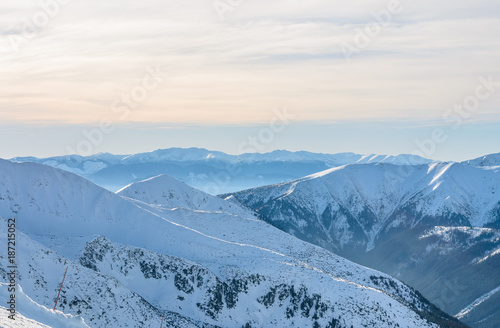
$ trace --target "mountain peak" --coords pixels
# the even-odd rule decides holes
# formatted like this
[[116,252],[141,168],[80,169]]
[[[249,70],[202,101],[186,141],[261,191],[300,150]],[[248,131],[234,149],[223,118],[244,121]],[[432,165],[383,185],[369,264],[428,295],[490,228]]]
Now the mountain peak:
[[167,175],[162,174],[158,176],[141,181],[133,183],[119,190],[116,194],[125,197],[161,208],[168,209],[182,208],[208,212],[223,212],[236,214],[248,218],[252,218],[256,215],[251,211],[243,208],[239,205],[235,203],[226,201],[218,197],[210,195],[192,187]]

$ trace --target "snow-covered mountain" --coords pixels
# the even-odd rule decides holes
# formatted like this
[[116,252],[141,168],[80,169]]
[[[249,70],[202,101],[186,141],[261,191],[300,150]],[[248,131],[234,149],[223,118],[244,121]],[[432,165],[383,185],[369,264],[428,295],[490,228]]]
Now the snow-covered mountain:
[[381,163],[373,164],[349,165],[328,170],[290,182],[248,190],[221,196],[236,200],[260,214],[262,219],[287,232],[309,242],[316,244],[355,261],[381,270],[399,278],[420,290],[424,295],[450,313],[457,314],[485,295],[490,295],[460,317],[475,327],[498,327],[500,323],[500,313],[497,306],[500,293],[489,294],[500,286],[500,255],[500,233],[500,168],[480,168],[458,163],[436,163],[424,165],[394,165]]
[[118,190],[131,183],[140,181],[162,174],[166,174],[199,189],[215,195],[220,193],[229,192],[270,184],[288,181],[333,167],[354,163],[376,163],[381,162],[397,164],[426,164],[432,161],[413,155],[400,155],[396,156],[380,155],[361,155],[352,153],[322,154],[302,151],[298,152],[292,152],[281,150],[263,154],[257,153],[248,153],[237,156],[209,150],[196,148],[183,149],[179,148],[172,148],[132,155],[114,155],[106,153],[85,157],[73,155],[45,158],[23,157],[11,159],[16,162],[36,162],[65,170],[82,176],[99,185],[112,191]]
[[[262,219],[291,234],[366,265],[377,268],[402,279],[423,292],[425,296],[451,313],[456,314],[482,296],[500,286],[500,276],[498,272],[499,256],[500,240],[498,230],[500,226],[500,169],[483,169],[456,163],[435,163],[427,165],[396,166],[389,164],[349,165],[328,170],[290,182],[243,191],[221,197],[234,199],[259,213]],[[492,295],[460,318],[476,327],[476,323],[486,318],[478,327],[496,327],[500,319],[499,314],[492,307],[500,293]],[[443,296],[450,287],[450,281],[457,286],[449,291],[454,297]],[[479,278],[484,283],[478,288],[477,283]]]
[[304,151],[293,152],[284,150],[278,150],[267,153],[246,153],[239,155],[229,155],[222,152],[196,148],[183,149],[181,148],[171,148],[169,149],[162,149],[151,152],[132,155],[123,159],[123,164],[133,164],[151,162],[178,161],[217,161],[229,163],[239,163],[243,162],[247,163],[270,162],[307,162],[316,161],[328,163],[334,165],[344,165],[348,163],[374,163],[381,162],[397,164],[420,164],[433,162],[416,155],[397,155],[399,156],[369,154],[363,155],[352,153],[343,153],[331,154],[315,153]]
[[477,158],[472,160],[464,161],[463,163],[468,165],[482,167],[499,167],[500,165],[500,153],[495,153],[497,154],[492,154]]
[[[15,217],[17,226],[18,282],[27,296],[43,307],[50,308],[54,303],[64,270],[69,267],[57,309],[66,314],[83,318],[89,327],[158,327],[165,312],[164,327],[430,327],[466,327],[429,303],[415,290],[383,273],[360,266],[319,247],[306,243],[255,218],[253,213],[228,202],[206,195],[201,198],[199,192],[163,176],[132,185],[115,195],[73,174],[35,163],[15,163],[0,160],[0,241],[6,245],[7,228],[6,219]],[[55,313],[49,310],[47,315],[37,317],[31,312],[18,309],[25,320],[47,325],[42,319]],[[7,256],[2,252],[0,260],[0,278],[7,281]],[[68,327],[53,321],[51,327]]]
[[249,216],[255,216],[256,214],[241,207],[231,202],[226,201],[218,197],[213,196],[191,187],[182,182],[165,175],[162,175],[142,181],[133,183],[118,191],[117,194],[131,199],[138,200],[162,209],[171,209],[178,208],[199,210],[215,212],[223,212],[234,215]]
[[39,163],[64,170],[70,172],[83,176],[88,176],[110,166],[120,164],[123,159],[127,157],[127,155],[115,155],[107,153],[102,153],[94,155],[88,156],[73,155],[59,156],[47,158],[25,157],[18,157],[11,160],[15,162],[32,162]]

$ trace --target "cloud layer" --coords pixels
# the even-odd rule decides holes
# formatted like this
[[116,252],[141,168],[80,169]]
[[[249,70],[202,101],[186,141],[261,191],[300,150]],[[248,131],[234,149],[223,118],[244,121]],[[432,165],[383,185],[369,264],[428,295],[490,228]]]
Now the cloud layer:
[[[286,106],[297,115],[296,120],[311,121],[441,119],[444,112],[474,93],[479,77],[491,76],[500,82],[498,59],[500,48],[497,33],[500,29],[500,3],[496,1],[336,1],[255,0],[229,1],[185,0],[111,1],[45,0],[39,3],[26,0],[0,6],[0,113],[3,123],[64,124],[95,123],[105,119],[123,122],[159,122],[207,124],[233,124],[266,123],[272,116],[272,108]],[[491,120],[498,110],[498,92],[483,101],[471,120]],[[161,83],[147,91],[145,96],[138,91],[151,68],[161,66]],[[124,104],[124,98],[136,91],[138,96],[132,107]],[[117,101],[129,107],[127,116],[116,110]],[[398,13],[383,16],[392,6],[397,6]],[[345,47],[355,50],[347,61]],[[381,25],[376,17],[385,19]],[[49,20],[43,21],[45,11]]]

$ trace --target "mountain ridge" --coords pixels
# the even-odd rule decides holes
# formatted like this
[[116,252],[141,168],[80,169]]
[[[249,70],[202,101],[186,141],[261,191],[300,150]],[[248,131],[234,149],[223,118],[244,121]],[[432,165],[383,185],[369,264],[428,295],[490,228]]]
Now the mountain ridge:
[[[434,307],[412,289],[387,275],[355,264],[318,247],[303,242],[255,218],[250,211],[237,215],[215,210],[220,204],[210,205],[205,210],[179,207],[176,203],[149,204],[109,192],[73,174],[34,163],[22,164],[0,161],[0,217],[17,217],[19,239],[25,259],[20,267],[20,283],[28,295],[41,304],[52,303],[60,272],[69,263],[70,269],[57,308],[67,313],[80,313],[92,327],[110,327],[110,322],[121,327],[137,327],[158,322],[163,311],[168,312],[169,326],[179,327],[216,326],[279,326],[384,327],[465,327]],[[126,310],[120,310],[119,303],[126,305]],[[133,189],[142,185],[136,184],[129,187]],[[154,179],[144,183],[155,183]]]
[[[222,199],[230,197],[259,213],[261,219],[299,238],[323,247],[363,265],[372,267],[402,279],[423,292],[431,301],[439,303],[448,312],[457,313],[479,297],[500,285],[500,278],[493,268],[499,260],[497,249],[500,245],[500,239],[491,236],[491,232],[500,229],[500,168],[478,167],[453,162],[422,165],[398,166],[386,163],[368,164],[353,164],[331,169],[288,182],[221,195]],[[461,292],[451,301],[438,294],[434,290],[446,289],[450,279],[460,281],[459,285],[467,286],[467,292]],[[478,306],[469,314],[481,318],[486,316]],[[496,295],[482,305],[486,310],[494,301]],[[475,286],[477,279],[481,279],[484,285],[480,287]],[[478,323],[470,319],[464,316],[465,322]],[[467,230],[468,226],[479,230]],[[496,327],[491,322],[489,327]]]
[[141,181],[162,174],[166,174],[184,182],[191,186],[214,195],[221,193],[292,180],[310,174],[324,170],[328,168],[355,162],[365,163],[372,162],[391,162],[397,164],[420,163],[428,163],[432,161],[413,155],[362,155],[351,153],[328,154],[314,153],[303,151],[294,152],[279,150],[268,153],[249,153],[238,155],[229,155],[221,152],[198,148],[171,148],[130,155],[114,155],[107,153],[103,153],[85,157],[76,155],[60,156],[48,158],[20,157],[11,160],[15,162],[36,162],[65,170],[80,175],[109,190],[116,191],[131,183]]

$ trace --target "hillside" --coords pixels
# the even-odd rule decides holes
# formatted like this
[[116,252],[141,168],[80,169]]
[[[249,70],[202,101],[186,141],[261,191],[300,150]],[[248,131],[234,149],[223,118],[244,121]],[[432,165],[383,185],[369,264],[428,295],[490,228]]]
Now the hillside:
[[357,262],[380,270],[399,278],[413,286],[449,313],[458,314],[479,299],[484,300],[459,317],[476,327],[496,327],[500,322],[500,317],[494,305],[500,295],[492,293],[500,284],[500,276],[498,272],[500,240],[498,230],[500,226],[500,169],[480,168],[458,163],[435,163],[426,165],[399,166],[382,164],[349,165],[328,170],[287,183],[256,188],[222,196],[223,198],[234,199],[257,212],[263,220],[297,237],[325,248]]
[[[156,326],[165,312],[167,327],[235,326],[322,327],[465,327],[433,306],[412,289],[387,275],[355,264],[316,246],[303,242],[253,217],[253,213],[242,209],[238,215],[224,212],[237,205],[231,204],[221,211],[215,211],[221,204],[210,205],[204,210],[183,207],[186,203],[177,204],[173,201],[150,204],[111,193],[73,174],[34,163],[18,164],[0,160],[0,217],[16,217],[18,224],[19,253],[23,256],[19,269],[19,283],[26,294],[39,304],[51,306],[66,265],[69,269],[58,307],[62,312],[82,316],[89,327],[131,327]],[[152,199],[162,199],[164,176],[120,192],[130,196],[152,184]],[[190,190],[182,186],[181,195]],[[174,190],[167,183],[165,190]]]

